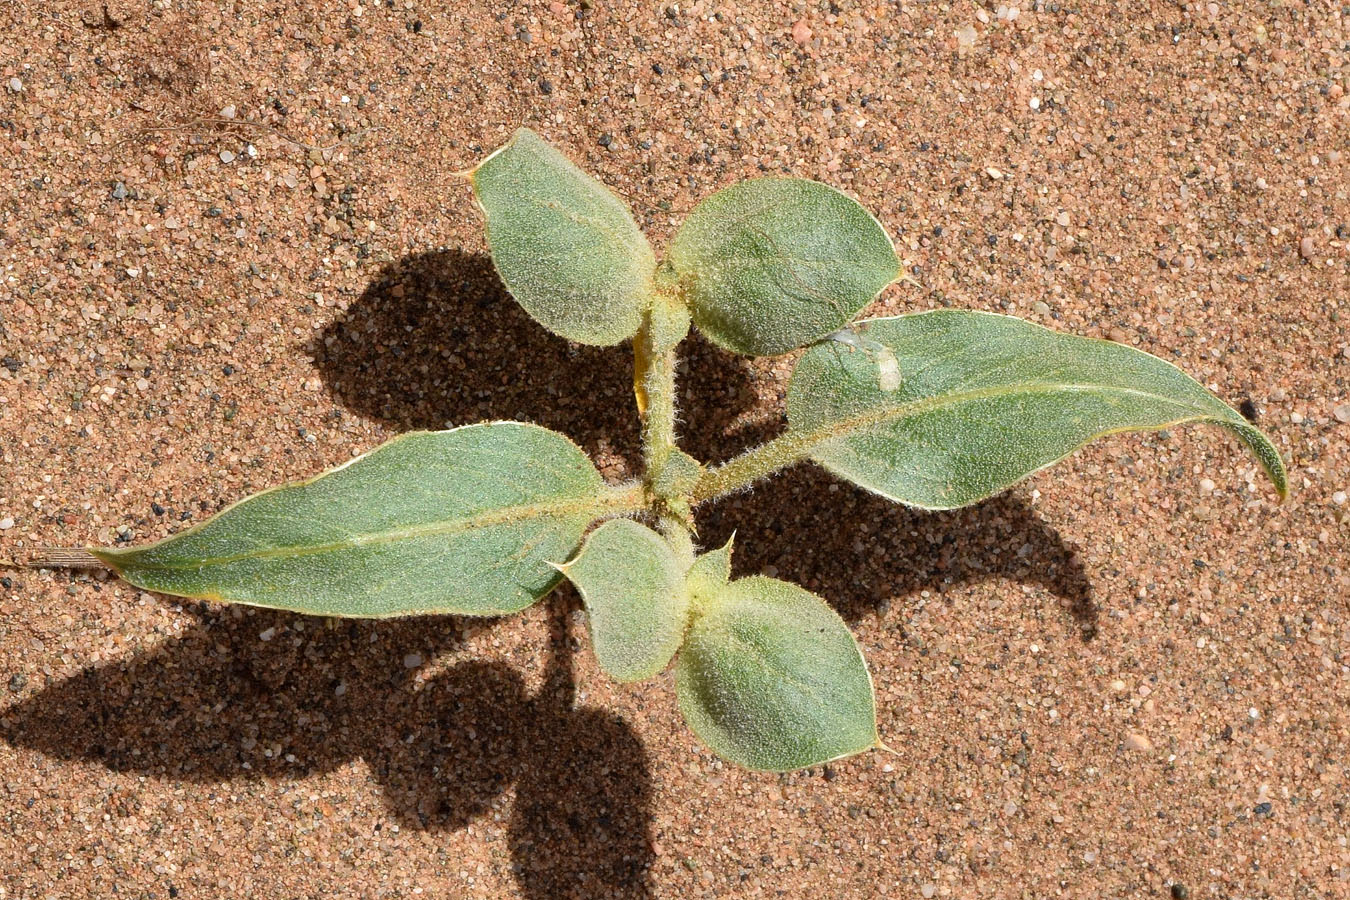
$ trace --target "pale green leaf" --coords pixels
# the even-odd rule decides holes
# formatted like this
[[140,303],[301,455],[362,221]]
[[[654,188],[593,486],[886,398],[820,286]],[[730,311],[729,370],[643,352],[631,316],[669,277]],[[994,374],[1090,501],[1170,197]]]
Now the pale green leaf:
[[686,577],[690,592],[694,595],[707,596],[718,594],[731,578],[731,558],[734,539],[734,534],[723,547],[702,554],[695,560]]
[[691,729],[718,755],[746,768],[764,771],[789,771],[848,756],[879,745],[871,679],[857,643],[840,617],[815,595],[793,584],[760,576],[725,583],[719,588],[693,593],[695,618],[678,655],[676,674],[680,708]]
[[493,262],[510,293],[537,321],[554,333],[585,344],[613,345],[633,336],[652,297],[654,254],[622,201],[529,129],[522,128],[502,147],[482,162],[471,174],[472,186],[487,219],[486,231]]
[[899,264],[892,244],[881,225],[861,205],[835,189],[813,181],[789,178],[763,178],[744,181],[718,192],[698,204],[678,232],[670,248],[670,260],[697,326],[714,342],[737,353],[774,356],[808,344],[843,326],[899,275]]
[[606,522],[589,535],[576,559],[560,568],[578,588],[587,609],[592,644],[601,668],[618,681],[627,682],[649,678],[664,669],[679,647],[688,618],[689,598],[684,586],[684,572],[668,542],[661,535],[635,521],[618,519]]
[[1217,424],[1235,433],[1257,456],[1282,496],[1288,491],[1284,464],[1272,443],[1240,415],[1170,363],[1122,344],[1058,333],[1015,318],[971,311],[942,310],[859,322],[851,345],[829,340],[810,349],[797,364],[788,393],[789,441],[805,448],[825,468],[865,488],[906,504],[931,509],[950,509],[979,501],[1059,460],[1096,437],[1122,431],[1165,428],[1192,422]]
[[195,528],[142,548],[95,550],[95,555],[136,586],[163,593],[334,616],[373,617],[434,613],[493,615],[520,610],[548,592],[561,577],[551,563],[573,554],[587,527],[599,517],[633,508],[641,502],[636,492],[607,487],[586,455],[563,435],[534,425],[500,422],[400,436],[363,456],[309,480],[269,490],[243,500]]

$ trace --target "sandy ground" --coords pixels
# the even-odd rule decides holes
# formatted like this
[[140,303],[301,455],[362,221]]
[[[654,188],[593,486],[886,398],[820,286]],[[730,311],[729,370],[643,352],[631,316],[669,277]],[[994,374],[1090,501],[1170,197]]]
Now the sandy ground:
[[[897,3],[485,4],[10,0],[0,10],[0,553],[162,537],[257,489],[322,470],[405,430],[512,417],[561,429],[595,453],[612,480],[633,474],[637,449],[627,349],[581,349],[544,334],[515,307],[493,275],[462,171],[528,123],[628,198],[659,247],[700,196],[743,177],[780,172],[826,180],[856,195],[895,235],[918,286],[890,288],[873,312],[955,306],[1015,313],[1066,331],[1111,337],[1175,361],[1267,428],[1290,462],[1294,496],[1282,507],[1233,440],[1211,429],[1109,438],[992,502],[940,516],[900,510],[805,467],[700,516],[709,545],[737,531],[738,569],[792,579],[829,597],[853,624],[875,671],[882,735],[896,750],[780,777],[723,766],[680,723],[668,675],[632,688],[599,675],[570,592],[509,620],[354,624],[173,602],[88,573],[5,570],[0,593],[0,897],[1099,897],[1350,898],[1350,553],[1347,549],[1350,393],[1349,14],[1333,3]],[[780,428],[789,360],[745,361],[692,341],[682,384],[687,447],[720,460]]]

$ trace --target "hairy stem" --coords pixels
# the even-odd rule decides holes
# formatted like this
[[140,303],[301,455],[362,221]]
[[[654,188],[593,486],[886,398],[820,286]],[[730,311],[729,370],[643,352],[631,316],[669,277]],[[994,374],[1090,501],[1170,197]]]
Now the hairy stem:
[[676,347],[688,327],[687,315],[681,306],[672,306],[659,297],[644,318],[643,325],[634,339],[634,386],[637,404],[642,421],[642,440],[645,469],[644,480],[660,530],[680,558],[687,564],[692,564],[695,554],[687,496],[680,495],[669,480],[660,476],[678,449],[675,438],[676,404]]
[[812,446],[824,438],[819,431],[799,432],[789,431],[717,467],[706,470],[694,486],[692,499],[695,505],[747,488],[757,481],[806,458]]
[[675,371],[676,365],[674,349],[661,350],[656,347],[651,313],[647,313],[642,327],[634,339],[634,387],[639,413],[642,419],[642,440],[646,481],[648,485],[654,484],[675,446]]

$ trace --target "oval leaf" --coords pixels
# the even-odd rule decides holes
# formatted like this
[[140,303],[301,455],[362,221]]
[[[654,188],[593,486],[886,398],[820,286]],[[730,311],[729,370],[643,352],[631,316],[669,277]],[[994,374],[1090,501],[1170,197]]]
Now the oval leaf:
[[804,346],[843,326],[899,275],[899,264],[892,244],[881,225],[861,205],[835,189],[813,181],[788,178],[763,178],[744,181],[714,194],[697,205],[674,238],[669,257],[696,324],[712,341],[734,352],[756,355],[777,355]]
[[309,480],[265,491],[237,503],[199,526],[144,548],[94,550],[96,556],[137,587],[169,594],[335,616],[372,617],[434,613],[493,615],[521,610],[552,589],[561,577],[549,561],[565,558],[575,550],[587,526],[602,515],[640,503],[640,499],[605,485],[587,456],[564,436],[535,425],[503,422],[404,435],[361,457]]
[[[1159,429],[1192,422],[1211,423],[1230,429],[1256,454],[1282,496],[1287,492],[1285,469],[1275,446],[1240,415],[1170,363],[1121,344],[1058,333],[1015,318],[972,311],[940,310],[858,323],[856,347],[830,340],[813,348],[798,362],[788,393],[789,430],[821,465],[858,485],[905,504],[930,509],[952,509],[984,499],[1064,457],[1098,436],[1128,430]],[[893,355],[889,358],[868,347],[879,347]]]
[[817,597],[796,585],[759,575],[725,584],[714,592],[694,595],[695,619],[680,650],[676,670],[679,707],[694,733],[720,756],[739,765],[760,771],[784,771],[803,768],[860,752],[878,745],[872,684],[865,662],[851,633],[838,615]]
[[493,261],[510,294],[545,328],[568,339],[591,345],[614,345],[635,334],[652,295],[654,254],[623,202],[530,130],[523,128],[472,172],[473,191],[487,218],[486,233]]
[[632,520],[618,519],[604,523],[589,536],[576,559],[561,569],[580,591],[587,610],[592,644],[601,667],[616,680],[626,682],[647,679],[664,669],[679,647],[688,618],[689,600],[684,587],[684,573],[668,542],[658,533]]

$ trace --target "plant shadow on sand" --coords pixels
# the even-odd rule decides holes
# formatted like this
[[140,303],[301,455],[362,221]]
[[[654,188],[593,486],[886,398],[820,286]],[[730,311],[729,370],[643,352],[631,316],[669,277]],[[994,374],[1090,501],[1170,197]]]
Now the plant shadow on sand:
[[[407,827],[459,829],[483,814],[503,790],[517,786],[508,834],[515,876],[526,898],[651,896],[651,779],[646,752],[631,727],[616,714],[576,705],[565,616],[576,595],[567,588],[552,597],[553,641],[544,689],[530,695],[518,670],[499,662],[459,662],[419,686],[403,659],[412,652],[431,660],[495,620],[445,618],[336,623],[266,610],[243,616],[204,604],[194,608],[198,623],[181,637],[122,662],[94,666],[1,712],[4,740],[61,758],[95,761],[114,770],[206,783],[244,778],[297,778],[363,759],[379,782],[392,816]],[[349,410],[401,429],[438,428],[481,420],[522,419],[558,429],[592,452],[610,452],[633,470],[639,451],[628,349],[577,347],[544,332],[509,298],[486,257],[451,250],[410,256],[383,269],[359,299],[309,347],[332,395]],[[1086,638],[1096,627],[1090,584],[1071,547],[1020,498],[1010,494],[962,512],[930,514],[907,510],[838,482],[814,467],[801,466],[733,502],[716,503],[700,515],[701,539],[711,547],[737,531],[737,570],[749,572],[773,563],[783,578],[817,585],[850,621],[884,610],[877,605],[928,588],[1001,577],[1043,585],[1068,607]],[[721,447],[691,445],[694,454],[716,459],[768,436],[777,424],[736,429],[735,423],[754,398],[748,365],[695,338],[688,343],[681,388],[701,434],[720,435]],[[846,497],[853,515],[887,541],[884,557],[868,556],[832,514]]]

